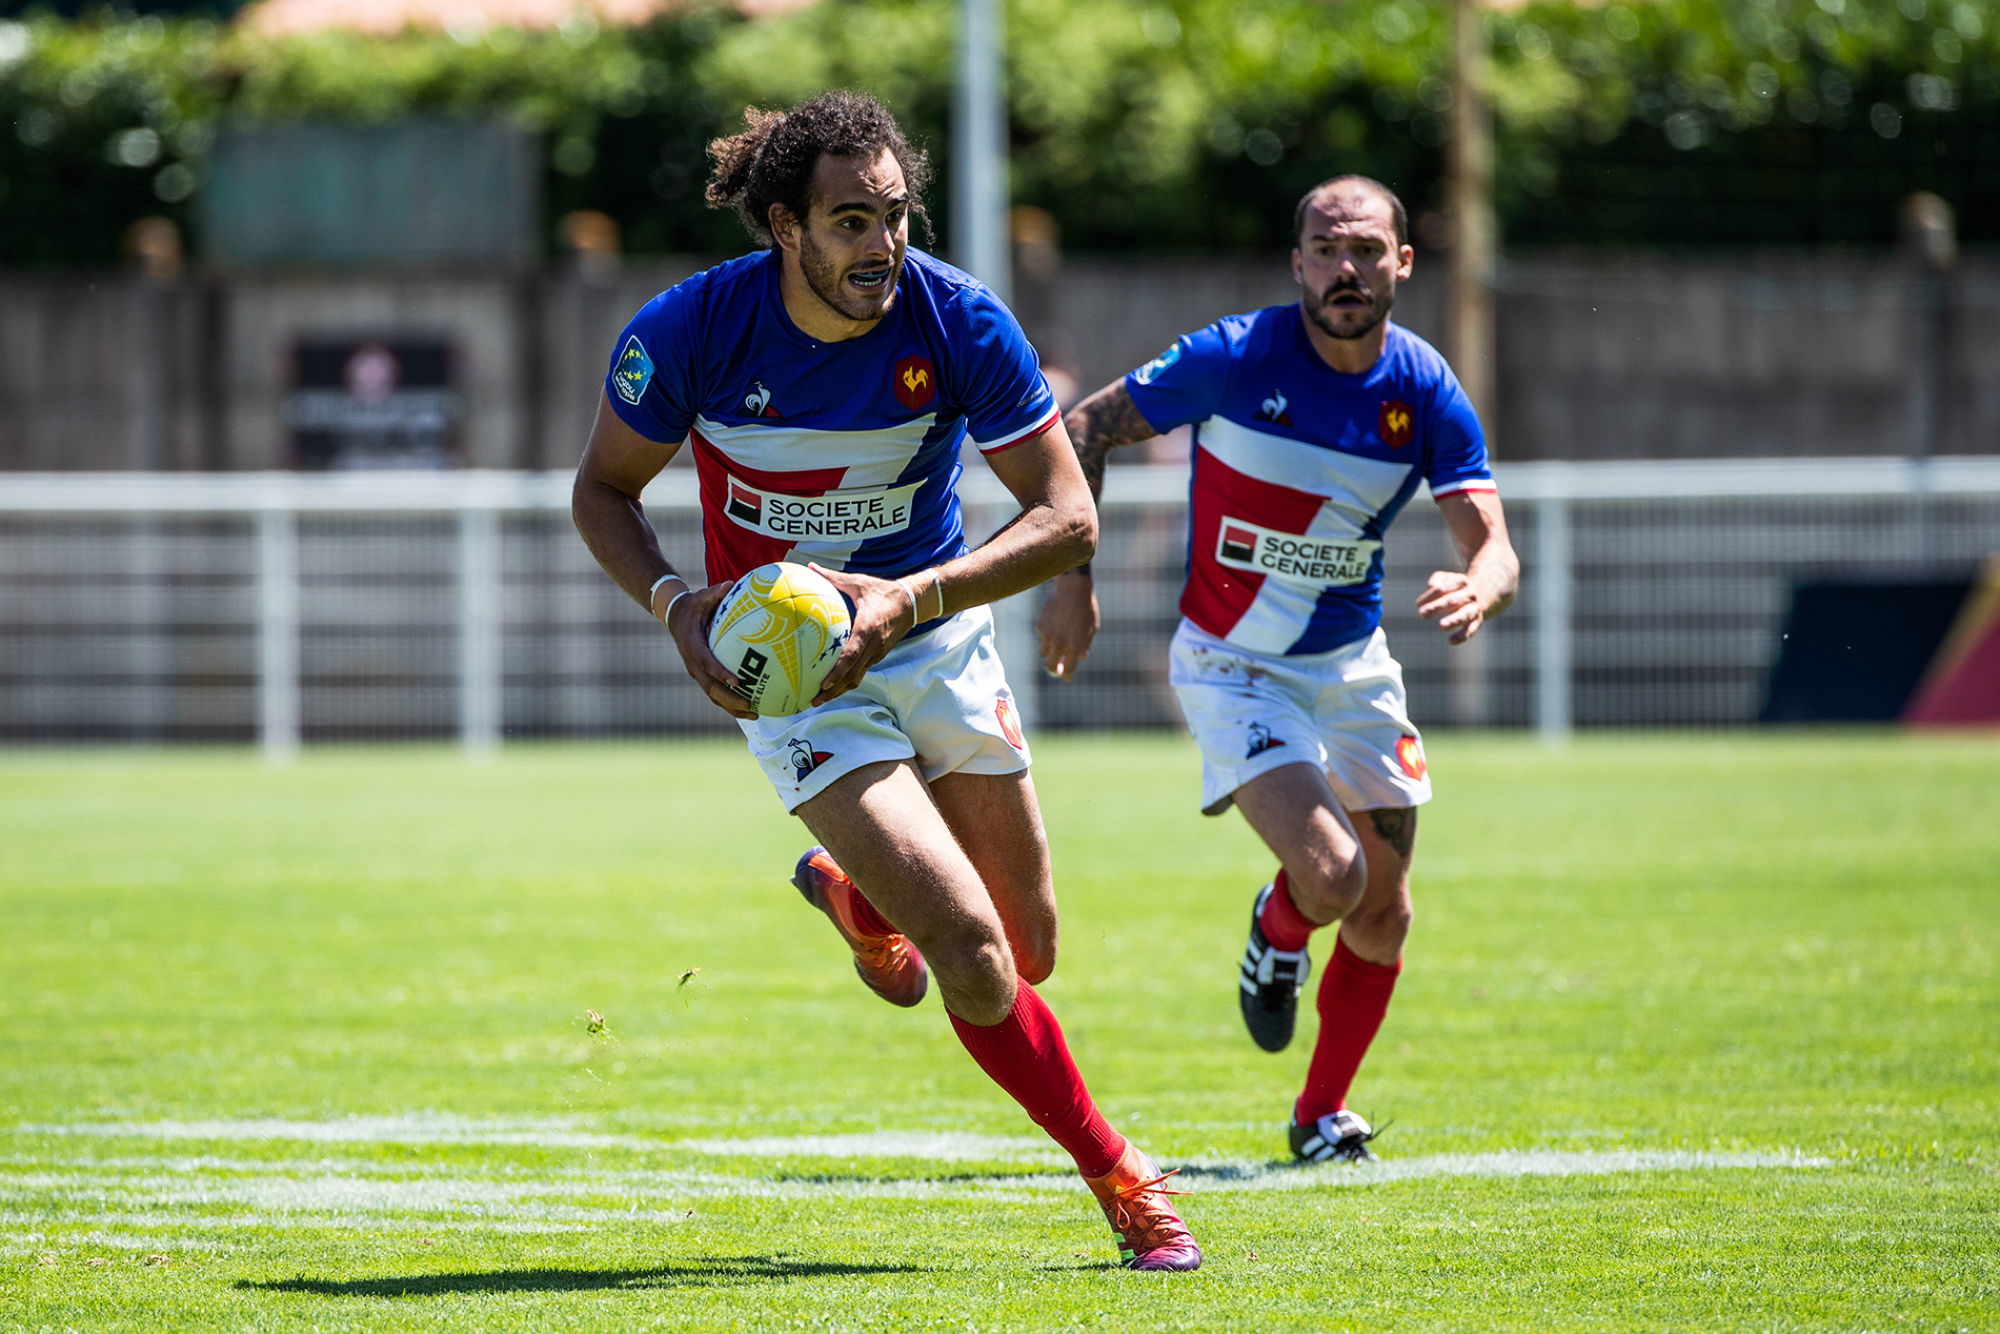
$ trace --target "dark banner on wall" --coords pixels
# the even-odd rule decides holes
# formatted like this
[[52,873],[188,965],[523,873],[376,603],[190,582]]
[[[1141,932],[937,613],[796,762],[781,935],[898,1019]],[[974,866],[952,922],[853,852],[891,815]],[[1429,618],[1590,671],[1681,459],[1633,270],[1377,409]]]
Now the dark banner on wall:
[[[1981,649],[1997,618],[1989,614],[1976,626],[1966,626],[1966,611],[1995,601],[1971,596],[1980,584],[1969,571],[1964,576],[1919,582],[1846,580],[1805,582],[1795,586],[1760,720],[1767,723],[2000,721],[2000,681],[1979,682],[1977,670],[1984,659]],[[1952,716],[1925,717],[1946,710],[1920,707],[1951,682]],[[1975,702],[1986,698],[1985,717]]]
[[463,405],[453,385],[453,357],[450,345],[441,339],[392,337],[355,339],[301,339],[295,347],[293,387],[284,404],[293,467],[305,470],[454,467],[460,465],[458,437]]
[[1960,607],[1956,617],[1902,715],[1903,722],[1920,726],[1978,725],[2000,727],[2000,555],[1989,559]]

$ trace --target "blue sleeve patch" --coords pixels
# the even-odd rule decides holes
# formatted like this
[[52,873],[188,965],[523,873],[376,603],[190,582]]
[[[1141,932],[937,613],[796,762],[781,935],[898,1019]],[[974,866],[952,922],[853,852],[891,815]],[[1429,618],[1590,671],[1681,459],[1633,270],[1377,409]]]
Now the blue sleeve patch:
[[1124,377],[1123,383],[1136,408],[1155,431],[1163,432],[1208,418],[1217,412],[1236,359],[1220,322],[1179,338],[1153,359]]
[[629,336],[612,373],[612,379],[619,396],[630,405],[637,406],[655,373],[656,367],[635,333]]
[[1182,354],[1181,344],[1178,340],[1160,354],[1133,373],[1135,379],[1138,384],[1147,385],[1179,361]]

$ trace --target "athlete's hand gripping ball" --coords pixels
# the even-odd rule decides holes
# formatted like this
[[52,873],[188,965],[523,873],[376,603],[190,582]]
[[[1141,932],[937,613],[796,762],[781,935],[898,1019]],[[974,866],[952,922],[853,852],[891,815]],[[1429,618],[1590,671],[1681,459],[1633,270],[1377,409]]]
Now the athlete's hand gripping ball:
[[669,601],[663,622],[681,655],[684,667],[691,679],[710,701],[732,716],[746,720],[758,716],[736,690],[736,681],[710,647],[707,632],[717,605],[734,587],[733,582],[697,589]]
[[759,716],[783,716],[799,712],[818,695],[849,637],[850,619],[842,593],[814,569],[788,562],[772,562],[745,573],[717,604],[707,638],[716,660],[735,678],[734,692]]
[[916,626],[911,597],[903,583],[825,568],[815,563],[808,568],[836,588],[852,605],[851,627],[843,650],[810,703],[819,705],[857,686],[864,675]]

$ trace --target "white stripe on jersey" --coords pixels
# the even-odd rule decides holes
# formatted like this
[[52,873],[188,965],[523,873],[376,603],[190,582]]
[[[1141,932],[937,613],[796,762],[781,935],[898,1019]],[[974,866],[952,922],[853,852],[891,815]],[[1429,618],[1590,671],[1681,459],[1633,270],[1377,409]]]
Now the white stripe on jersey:
[[994,453],[1008,446],[1046,431],[1062,416],[1062,410],[1059,404],[1051,407],[1050,411],[1036,423],[990,443],[973,439],[976,447],[981,453]]
[[[838,490],[867,492],[889,487],[901,477],[921,449],[936,417],[932,413],[899,425],[856,431],[834,431],[791,426],[779,421],[726,425],[698,415],[695,430],[729,461],[768,474],[844,467]],[[802,561],[814,560],[834,568],[845,568],[870,535],[864,534],[847,539],[813,539],[795,543],[786,558]],[[726,501],[717,501],[717,512],[706,517],[709,522],[736,523],[727,513]]]
[[1258,653],[1282,655],[1297,641],[1309,623],[1321,590],[1277,578],[1266,577],[1252,603],[1226,637],[1230,644]]
[[[1314,536],[1357,537],[1396,496],[1408,477],[1413,464],[1377,460],[1268,434],[1216,415],[1199,424],[1198,443],[1229,468],[1266,483],[1327,499],[1310,532]],[[1346,526],[1327,526],[1331,510],[1339,514]]]
[[[1261,432],[1219,416],[1201,423],[1197,445],[1228,467],[1264,483],[1323,498],[1305,532],[1306,536],[1339,539],[1359,538],[1406,482],[1413,465],[1370,459]],[[1255,652],[1283,655],[1310,624],[1321,589],[1267,576],[1252,603],[1227,636],[1229,643]],[[1255,515],[1236,516],[1254,521]]]
[[694,429],[721,453],[748,468],[770,473],[845,467],[841,489],[882,488],[897,482],[922,447],[935,422],[934,413],[898,425],[854,431],[836,431],[797,427],[778,421],[726,425],[698,415]]

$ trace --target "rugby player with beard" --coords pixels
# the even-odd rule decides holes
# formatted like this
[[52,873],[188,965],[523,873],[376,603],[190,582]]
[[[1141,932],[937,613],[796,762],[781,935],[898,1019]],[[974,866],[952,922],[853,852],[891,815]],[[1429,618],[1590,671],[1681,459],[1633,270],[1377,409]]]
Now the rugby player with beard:
[[[792,883],[833,922],[868,987],[898,1006],[918,1005],[934,973],[952,1028],[973,1059],[1071,1156],[1096,1196],[1132,1269],[1194,1270],[1202,1255],[1166,1197],[1165,1174],[1098,1113],[1054,1017],[1033,988],[1055,967],[1057,920],[1048,849],[1018,716],[996,652],[990,604],[1090,558],[1097,534],[1090,493],[1033,350],[1005,306],[972,277],[908,246],[929,166],[873,98],[833,91],[788,112],[748,112],[745,132],[714,142],[710,204],[735,210],[764,249],[689,278],[646,305],[621,334],[573,493],[573,518],[593,554],[618,585],[666,626],[690,675],[715,705],[736,718],[767,780],[819,843],[798,860]],[[728,586],[745,571],[780,558],[812,563],[853,603],[851,634],[821,692],[801,714],[763,719],[749,710],[707,644],[707,627]],[[639,503],[642,490],[686,443],[700,482],[707,585],[699,589],[668,565]],[[969,438],[1021,505],[1018,514],[983,544],[967,545],[957,489],[962,443]]]
[[[1107,452],[1185,424],[1194,428],[1188,573],[1169,676],[1203,757],[1203,813],[1239,808],[1280,864],[1271,882],[1257,892],[1237,983],[1241,1013],[1256,1044],[1275,1053],[1290,1044],[1314,931],[1340,924],[1317,996],[1320,1031],[1289,1121],[1289,1149],[1299,1161],[1371,1160],[1372,1127],[1346,1104],[1353,1079],[1386,1014],[1412,920],[1409,881],[1419,806],[1431,796],[1421,737],[1409,718],[1401,673],[1380,628],[1383,533],[1420,485],[1428,486],[1465,565],[1432,573],[1415,606],[1460,645],[1514,600],[1519,574],[1476,414],[1449,368],[1433,347],[1389,320],[1398,285],[1413,271],[1404,206],[1385,185],[1351,174],[1322,182],[1298,201],[1291,261],[1299,302],[1216,321],[1082,402],[1066,420],[1093,497],[1101,495]],[[1046,668],[1063,680],[1078,670],[1099,625],[1088,564],[1057,577],[1036,623]]]

